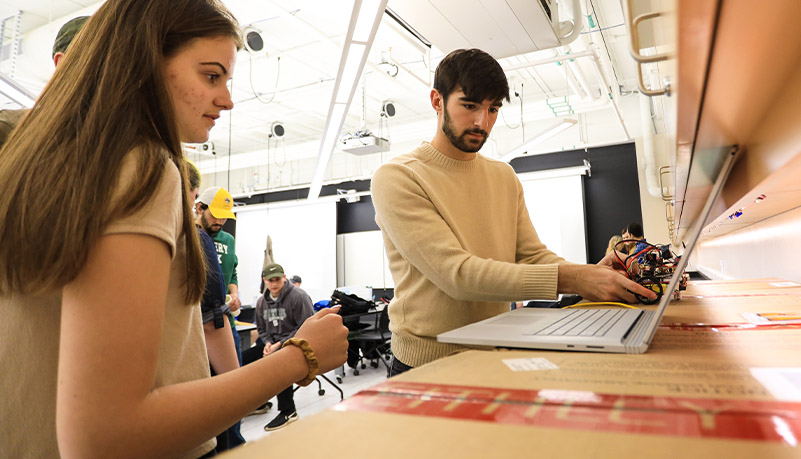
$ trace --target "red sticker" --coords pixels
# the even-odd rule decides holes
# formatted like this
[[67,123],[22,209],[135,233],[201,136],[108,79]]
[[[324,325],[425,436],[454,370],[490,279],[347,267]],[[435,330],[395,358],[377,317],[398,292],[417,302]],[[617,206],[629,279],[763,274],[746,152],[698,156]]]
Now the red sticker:
[[388,381],[360,393],[333,408],[339,411],[380,412],[542,427],[615,432],[779,442],[796,446],[796,439],[801,437],[801,403],[714,399],[616,395],[591,392],[558,390],[522,390]]

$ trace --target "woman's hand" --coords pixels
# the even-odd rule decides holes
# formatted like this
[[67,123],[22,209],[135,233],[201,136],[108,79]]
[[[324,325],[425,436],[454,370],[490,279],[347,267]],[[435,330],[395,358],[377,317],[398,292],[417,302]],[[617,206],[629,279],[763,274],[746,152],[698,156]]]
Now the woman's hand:
[[319,369],[320,373],[324,373],[340,366],[346,361],[348,345],[348,329],[342,325],[342,317],[338,314],[339,306],[323,309],[306,320],[294,336],[308,341],[318,360]]

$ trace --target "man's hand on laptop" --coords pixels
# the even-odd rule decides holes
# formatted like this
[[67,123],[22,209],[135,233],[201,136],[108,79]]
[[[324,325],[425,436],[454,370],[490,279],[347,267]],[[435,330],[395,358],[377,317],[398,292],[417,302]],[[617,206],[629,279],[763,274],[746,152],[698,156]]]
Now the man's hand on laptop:
[[656,293],[647,288],[628,279],[625,275],[609,266],[600,264],[598,265],[564,264],[559,265],[557,289],[559,293],[575,293],[590,301],[621,301],[629,303],[638,303],[633,293],[652,299],[656,299]]

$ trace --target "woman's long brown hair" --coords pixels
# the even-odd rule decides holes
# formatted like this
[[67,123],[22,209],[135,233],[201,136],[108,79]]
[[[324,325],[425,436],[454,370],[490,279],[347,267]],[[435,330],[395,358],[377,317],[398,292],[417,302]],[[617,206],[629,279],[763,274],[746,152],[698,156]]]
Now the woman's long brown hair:
[[[187,176],[174,111],[162,73],[164,59],[173,56],[195,38],[229,36],[242,48],[238,25],[232,15],[215,0],[108,0],[84,25],[33,108],[12,133],[0,153],[0,261],[0,294],[22,293],[33,294],[57,291],[76,277],[86,262],[88,254],[112,221],[130,215],[148,201],[162,178],[166,161],[171,160],[180,172],[183,185],[183,233],[186,246],[186,302],[196,304],[202,295],[205,283],[205,266],[188,199]],[[124,158],[134,147],[138,150],[137,179],[118,201],[111,202]]]

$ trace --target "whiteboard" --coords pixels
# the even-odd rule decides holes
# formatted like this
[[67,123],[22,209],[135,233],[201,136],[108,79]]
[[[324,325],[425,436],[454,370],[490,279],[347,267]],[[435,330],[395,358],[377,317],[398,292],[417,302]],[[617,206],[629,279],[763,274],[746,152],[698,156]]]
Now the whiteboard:
[[336,285],[336,203],[332,201],[311,203],[299,202],[290,204],[262,205],[237,209],[236,242],[236,251],[238,259],[238,280],[242,304],[254,305],[260,294],[259,290],[267,236],[271,238],[275,262],[281,264],[288,278],[298,274],[303,280],[301,288],[309,294],[314,302],[329,298]]
[[341,234],[337,236],[337,280],[338,286],[368,286],[374,288],[394,288],[394,284],[388,264],[383,242],[382,234],[380,230],[369,231]]
[[518,175],[522,185],[527,208],[536,231],[541,241],[553,252],[571,262],[587,264],[587,247],[582,174],[553,177],[541,173],[533,172]]

